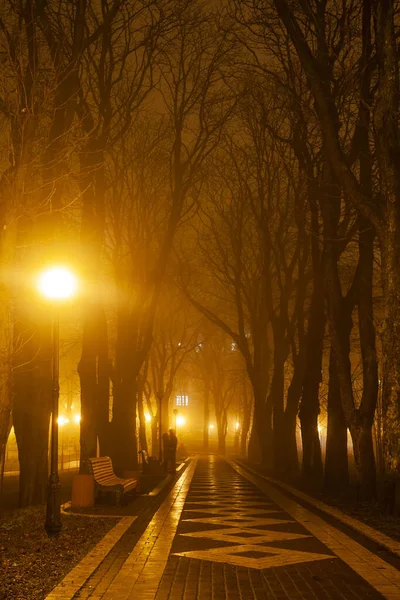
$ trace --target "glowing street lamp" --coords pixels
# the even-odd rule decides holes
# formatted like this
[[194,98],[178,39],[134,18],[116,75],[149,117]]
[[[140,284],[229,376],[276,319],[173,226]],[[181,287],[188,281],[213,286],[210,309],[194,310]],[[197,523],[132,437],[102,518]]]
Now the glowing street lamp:
[[176,420],[176,424],[180,426],[181,426],[185,425],[186,421],[186,419],[182,416],[178,416]]
[[77,280],[74,274],[65,267],[58,266],[47,269],[39,275],[37,286],[40,293],[51,301],[53,305],[52,324],[52,404],[51,427],[51,452],[50,473],[48,487],[45,528],[48,535],[54,535],[59,533],[62,527],[61,522],[60,483],[58,471],[58,427],[68,421],[62,417],[59,419],[58,411],[59,399],[59,319],[57,307],[58,302],[68,299],[76,293],[77,287]]
[[67,299],[75,295],[77,287],[77,280],[74,274],[65,267],[53,267],[43,272],[40,276],[38,282],[38,288],[42,295],[52,300],[60,300]]

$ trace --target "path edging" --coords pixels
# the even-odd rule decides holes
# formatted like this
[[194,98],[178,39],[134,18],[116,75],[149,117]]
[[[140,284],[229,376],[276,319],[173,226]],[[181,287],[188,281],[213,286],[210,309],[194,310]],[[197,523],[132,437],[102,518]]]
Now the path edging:
[[321,501],[316,499],[285,483],[270,477],[261,474],[250,466],[235,459],[235,463],[253,474],[286,491],[296,497],[301,499],[322,512],[336,519],[367,538],[389,551],[393,554],[400,558],[400,543],[386,535],[337,509],[330,506]]
[[136,519],[136,515],[135,516],[123,517],[81,560],[53,589],[46,597],[45,600],[71,600],[75,595],[83,586],[89,578]]

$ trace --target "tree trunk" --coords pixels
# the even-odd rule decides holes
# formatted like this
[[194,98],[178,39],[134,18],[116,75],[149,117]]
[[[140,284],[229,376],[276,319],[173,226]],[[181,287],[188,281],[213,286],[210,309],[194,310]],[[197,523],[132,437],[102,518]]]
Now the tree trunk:
[[[250,462],[263,465],[263,462],[261,449],[261,445],[259,441],[259,435],[257,431],[257,428],[254,421],[254,416],[253,418],[249,439],[247,455]],[[272,433],[272,427],[270,431],[270,437]],[[272,454],[271,451],[269,454],[270,458]]]
[[325,327],[324,296],[321,266],[318,255],[313,261],[314,284],[308,321],[306,360],[302,395],[299,414],[301,429],[303,458],[302,459],[302,474],[305,479],[315,481],[322,481],[323,470],[320,441],[318,430],[318,417],[320,413],[319,398],[319,390],[321,381],[323,348],[323,340]]
[[382,275],[383,281],[384,315],[382,338],[382,395],[384,452],[387,470],[398,471],[400,467],[400,438],[398,432],[398,424],[400,420],[400,293],[400,226],[392,221],[392,227],[394,231],[388,234],[388,239],[381,242]]
[[226,436],[223,431],[223,429],[219,424],[218,426],[218,421],[217,419],[218,435],[218,450],[219,454],[225,455],[226,453]]
[[301,423],[301,431],[303,455],[302,468],[302,474],[305,479],[314,483],[318,483],[322,478],[322,473],[323,469],[322,464],[321,449],[318,428],[318,413],[315,411],[308,411],[306,412],[302,412],[300,417]]
[[263,383],[253,382],[254,401],[254,405],[252,429],[249,445],[249,459],[253,462],[260,463],[263,468],[273,470],[273,442],[272,419],[272,407],[267,410],[266,396]]
[[110,438],[111,434],[110,427],[110,384],[111,362],[108,356],[108,343],[106,338],[104,345],[100,342],[103,352],[100,348],[98,359],[97,388],[98,395],[97,400],[97,413],[96,417],[99,446],[101,456],[110,456]]
[[303,362],[300,356],[294,367],[294,373],[288,390],[286,407],[284,417],[285,438],[284,457],[284,473],[290,476],[294,476],[298,474],[299,468],[297,445],[297,417],[299,402],[301,396],[304,373],[301,362]]
[[106,439],[108,418],[106,414],[109,401],[109,392],[106,374],[109,370],[107,328],[102,301],[98,288],[98,276],[100,268],[105,222],[105,201],[104,154],[101,141],[91,136],[80,155],[80,184],[83,207],[81,229],[82,250],[85,257],[85,282],[89,289],[89,283],[92,289],[91,298],[86,297],[83,314],[82,349],[81,359],[78,366],[81,388],[80,458],[80,473],[88,472],[87,459],[97,455],[97,436],[100,423],[102,432],[101,447],[108,451]]
[[11,410],[6,410],[4,406],[0,414],[0,434],[2,442],[2,446],[0,448],[1,453],[0,456],[0,512],[1,510],[2,498],[3,486],[3,482],[5,463],[7,442],[12,428],[12,421]]
[[[11,388],[12,376],[12,361],[10,349],[12,348],[12,339],[11,335],[7,345],[3,347],[3,351],[0,350],[0,502],[1,500],[2,486],[7,442],[12,425],[12,418],[11,414],[12,400]],[[4,327],[6,323],[2,322],[0,327]],[[4,342],[4,336],[2,336],[2,342]],[[7,305],[6,309],[10,308]],[[11,334],[10,329],[8,334]]]
[[80,361],[78,365],[78,373],[80,378],[81,398],[80,444],[80,473],[89,473],[88,459],[97,456],[97,434],[96,430],[97,408],[97,335],[98,317],[96,307],[90,306],[85,312],[83,327],[82,348],[82,352]]
[[334,351],[331,347],[329,367],[329,384],[327,410],[328,414],[327,421],[327,433],[325,463],[324,482],[325,489],[331,493],[336,493],[347,488],[349,484],[348,457],[347,444],[347,426],[340,395],[340,388]]
[[[267,402],[267,416],[270,405],[272,408],[272,414],[273,430],[272,434],[273,444],[273,466],[275,474],[279,475],[283,473],[285,469],[285,452],[287,441],[286,436],[284,414],[284,367],[286,359],[285,352],[283,352],[279,346],[284,343],[282,337],[274,336],[275,343],[274,358],[274,368],[270,390]],[[284,337],[284,331],[281,331],[282,336]]]
[[243,457],[247,456],[247,441],[249,433],[250,425],[250,416],[248,415],[249,416],[244,415],[244,418],[243,425],[240,432],[240,455]]
[[204,384],[204,412],[203,435],[203,448],[205,452],[209,452],[209,424],[210,426],[209,419],[209,397],[210,393],[209,386],[207,379],[205,379]]
[[[25,344],[21,352],[16,355],[18,362],[25,358],[24,365],[14,372],[14,393],[13,422],[17,442],[20,467],[19,488],[19,503],[21,507],[45,502],[48,476],[48,450],[52,387],[51,375],[51,349],[49,327],[42,324],[35,329],[35,335],[25,338]],[[20,322],[16,331],[18,337],[19,327],[24,325]],[[23,329],[25,334],[33,329]]]
[[358,299],[358,315],[363,371],[363,389],[362,398],[354,422],[350,424],[350,432],[352,436],[355,461],[359,472],[360,500],[367,500],[376,497],[376,468],[372,437],[372,429],[378,397],[378,368],[376,352],[375,333],[373,318],[373,280],[374,246],[375,233],[366,221],[362,219],[360,223],[359,244],[359,270]]
[[247,456],[247,441],[249,433],[251,420],[251,402],[248,397],[249,396],[248,391],[247,383],[245,380],[243,387],[243,410],[242,415],[243,421],[241,425],[240,434],[240,455],[244,457]]
[[224,456],[226,452],[226,421],[223,413],[223,409],[218,410],[218,406],[220,407],[223,403],[223,399],[219,398],[217,402],[214,403],[215,409],[215,414],[217,427],[218,447],[218,452]]
[[379,84],[376,94],[376,105],[374,113],[374,127],[376,143],[376,151],[380,174],[380,193],[385,202],[383,221],[377,231],[380,239],[384,303],[383,333],[382,337],[383,373],[382,397],[384,416],[384,437],[388,469],[399,470],[400,464],[400,445],[398,431],[398,424],[400,420],[400,261],[400,135],[398,118],[400,97],[399,72],[399,61],[396,36],[395,17],[396,4],[392,1],[378,0],[374,5],[374,14],[376,54],[379,72]]
[[111,425],[111,453],[114,467],[122,474],[123,470],[137,470],[138,464],[138,453],[136,429],[136,421],[138,390],[137,378],[143,363],[139,365],[136,360],[135,349],[132,345],[132,339],[135,330],[132,321],[132,317],[129,310],[122,306],[118,313],[116,351],[115,366],[113,378],[113,411]]
[[136,432],[136,415],[137,393],[136,382],[129,378],[124,382],[114,387],[114,396],[112,426],[112,444],[111,453],[114,469],[118,473],[122,475],[124,470],[138,470],[138,452]]
[[353,445],[354,458],[358,474],[358,479],[357,484],[359,501],[368,500],[376,497],[376,468],[372,435],[372,425],[370,419],[367,415],[366,418],[362,419],[360,424],[355,426],[351,425],[350,429]]
[[[3,274],[3,281],[0,287],[0,499],[2,487],[6,447],[11,427],[12,398],[13,354],[13,335],[14,331],[13,314],[13,302],[9,284],[5,286],[5,278]],[[4,273],[8,270],[12,270],[15,263],[16,241],[16,223],[15,216],[10,208],[4,216],[8,219],[13,219],[13,224],[3,228],[3,230],[0,234],[0,269]],[[7,190],[11,196],[13,190]]]
[[151,450],[152,456],[158,456],[158,458],[160,458],[159,453],[159,448],[158,427],[158,413],[152,417],[151,424]]
[[138,407],[139,429],[139,443],[140,449],[146,451],[148,454],[148,449],[146,431],[146,423],[143,405],[143,395],[141,389],[138,392]]

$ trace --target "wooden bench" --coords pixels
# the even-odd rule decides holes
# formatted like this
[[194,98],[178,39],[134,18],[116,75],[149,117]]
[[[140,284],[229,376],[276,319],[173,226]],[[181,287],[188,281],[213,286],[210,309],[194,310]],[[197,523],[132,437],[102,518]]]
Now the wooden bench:
[[115,475],[110,457],[106,456],[105,457],[89,458],[88,461],[97,488],[101,491],[115,491],[116,495],[116,502],[119,506],[122,495],[135,491],[138,484],[137,479],[124,479],[120,478]]

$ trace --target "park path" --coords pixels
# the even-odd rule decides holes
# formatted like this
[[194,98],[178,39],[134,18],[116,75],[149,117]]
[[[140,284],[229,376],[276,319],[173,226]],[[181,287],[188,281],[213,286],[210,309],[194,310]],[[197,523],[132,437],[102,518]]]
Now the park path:
[[333,600],[339,599],[356,600],[400,600],[400,572],[393,566],[317,515],[271,485],[237,465],[221,458],[210,456],[193,459],[152,518],[129,554],[112,565],[102,564],[88,582],[73,598],[90,598],[94,600]]

